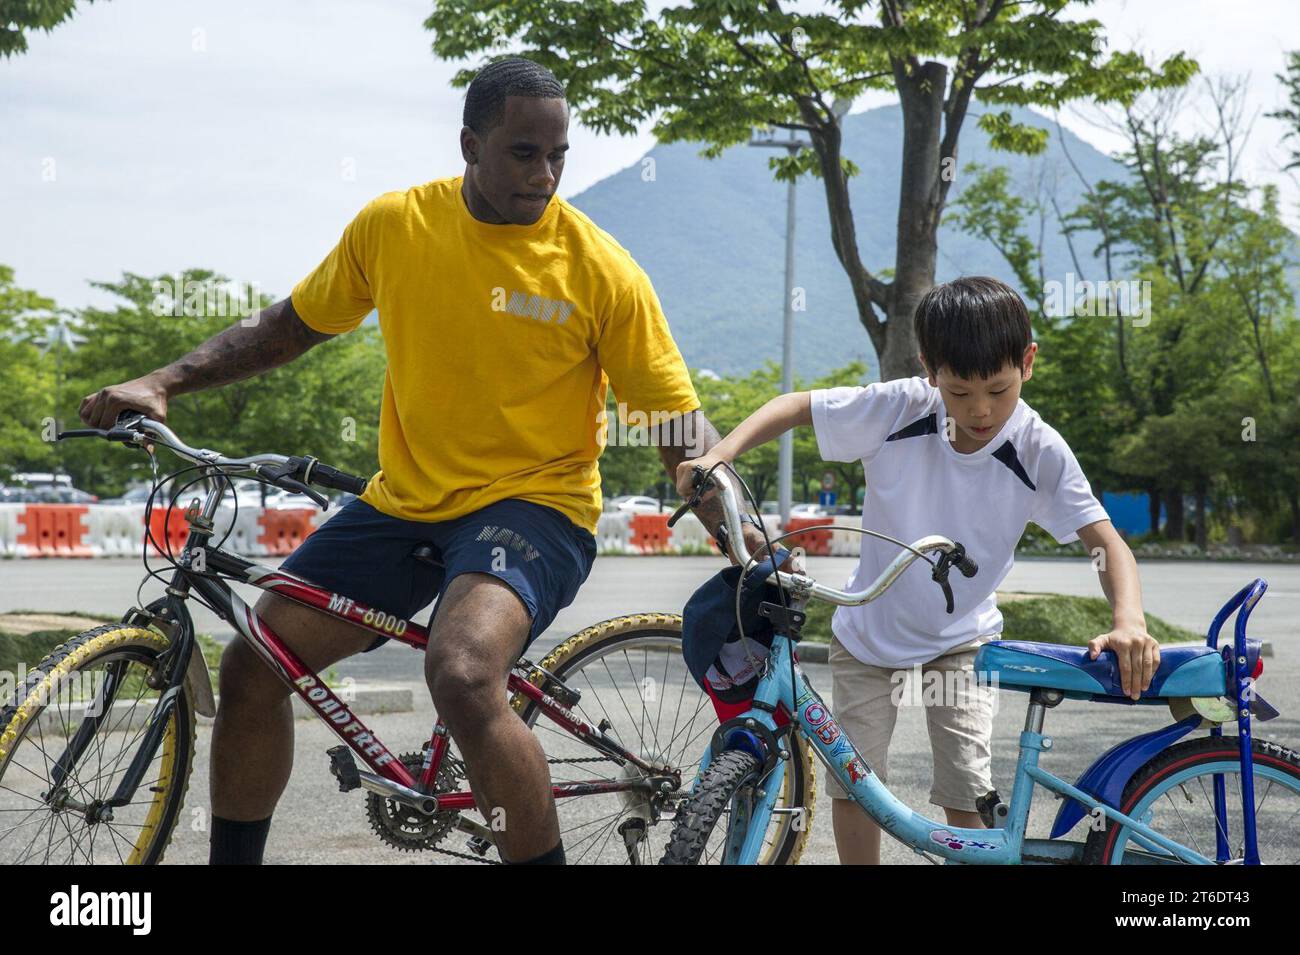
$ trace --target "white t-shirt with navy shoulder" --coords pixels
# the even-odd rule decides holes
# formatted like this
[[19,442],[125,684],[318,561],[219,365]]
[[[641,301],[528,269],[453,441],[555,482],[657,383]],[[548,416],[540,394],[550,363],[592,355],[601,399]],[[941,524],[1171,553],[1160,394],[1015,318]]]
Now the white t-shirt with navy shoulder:
[[[814,390],[811,394],[812,419],[821,457],[833,462],[863,461],[866,480],[862,527],[906,541],[937,534],[962,543],[980,570],[969,580],[954,568],[949,577],[954,596],[954,613],[947,614],[941,588],[931,580],[929,563],[916,560],[880,598],[861,607],[837,607],[831,626],[836,637],[855,658],[870,665],[895,668],[927,662],[957,648],[974,645],[1002,631],[1002,617],[993,594],[1013,566],[1015,549],[1029,521],[1041,526],[1062,544],[1077,540],[1077,529],[1107,518],[1066,441],[1022,400],[999,433],[975,453],[958,453],[945,435],[942,394],[922,377],[859,386]],[[866,589],[900,552],[898,546],[862,534],[860,561],[845,590]]]

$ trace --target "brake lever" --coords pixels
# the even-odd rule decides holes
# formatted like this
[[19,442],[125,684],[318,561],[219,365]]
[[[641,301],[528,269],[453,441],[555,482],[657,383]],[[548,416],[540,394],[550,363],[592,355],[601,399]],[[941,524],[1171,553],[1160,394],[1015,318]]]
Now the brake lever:
[[948,579],[949,572],[954,563],[964,558],[964,551],[955,550],[951,553],[946,551],[941,553],[932,568],[932,580],[940,584],[946,600],[946,612],[951,615],[954,611],[955,605],[953,592]]
[[328,510],[329,502],[327,498],[313,489],[303,483],[291,478],[285,477],[278,480],[277,483],[281,486],[309,497],[320,506],[323,511]]
[[695,492],[673,513],[667,522],[667,527],[671,528],[690,510],[701,502],[703,492],[706,488],[705,482],[700,480],[705,473],[703,468],[697,465],[693,469],[693,474],[696,480]]

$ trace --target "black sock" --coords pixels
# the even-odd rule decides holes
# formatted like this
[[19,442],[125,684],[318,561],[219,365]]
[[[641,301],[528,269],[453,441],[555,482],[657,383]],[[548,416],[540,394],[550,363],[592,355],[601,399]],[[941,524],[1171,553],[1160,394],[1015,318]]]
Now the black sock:
[[209,865],[260,865],[270,827],[271,817],[258,821],[238,821],[221,818],[214,815],[212,819]]
[[562,865],[566,864],[565,854],[562,842],[557,844],[554,848],[543,854],[531,859],[522,861],[515,864],[530,865]]

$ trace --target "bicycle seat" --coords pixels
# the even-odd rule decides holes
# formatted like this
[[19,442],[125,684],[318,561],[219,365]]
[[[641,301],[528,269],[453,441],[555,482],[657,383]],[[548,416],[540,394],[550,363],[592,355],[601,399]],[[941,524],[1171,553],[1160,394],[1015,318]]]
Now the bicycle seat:
[[[985,644],[977,653],[974,665],[975,672],[996,681],[998,686],[1019,691],[1038,687],[1060,689],[1073,698],[1124,697],[1116,654],[1110,650],[1103,651],[1096,660],[1090,659],[1087,647],[1020,641],[1002,641]],[[1143,701],[1155,701],[1173,697],[1220,697],[1228,691],[1225,665],[1219,652],[1206,645],[1176,645],[1161,648],[1160,662],[1149,688],[1140,695]],[[1260,648],[1259,641],[1247,640],[1248,668],[1253,670]]]

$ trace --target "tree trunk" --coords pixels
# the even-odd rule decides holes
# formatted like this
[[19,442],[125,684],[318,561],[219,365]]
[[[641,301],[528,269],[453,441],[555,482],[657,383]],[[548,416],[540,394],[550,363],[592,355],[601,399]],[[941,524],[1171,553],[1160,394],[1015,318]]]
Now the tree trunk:
[[1300,495],[1294,486],[1288,491],[1288,496],[1292,518],[1292,542],[1300,546]]
[[902,162],[896,236],[895,277],[889,288],[885,347],[880,356],[882,381],[921,374],[913,319],[919,300],[934,284],[937,249],[937,233],[942,207],[939,191],[940,154],[944,115],[944,97],[947,86],[947,67],[939,62],[928,62],[912,68],[910,75],[899,64],[895,68],[903,117]]
[[1160,528],[1161,498],[1161,490],[1157,485],[1151,485],[1147,491],[1150,526],[1149,532],[1155,534],[1159,532]]
[[1208,540],[1208,530],[1206,524],[1206,502],[1208,493],[1206,484],[1203,480],[1197,482],[1195,493],[1195,542],[1198,548],[1203,551],[1207,550]]
[[1165,498],[1166,522],[1164,536],[1166,540],[1182,542],[1185,538],[1184,506],[1183,495],[1181,488],[1165,490]]

